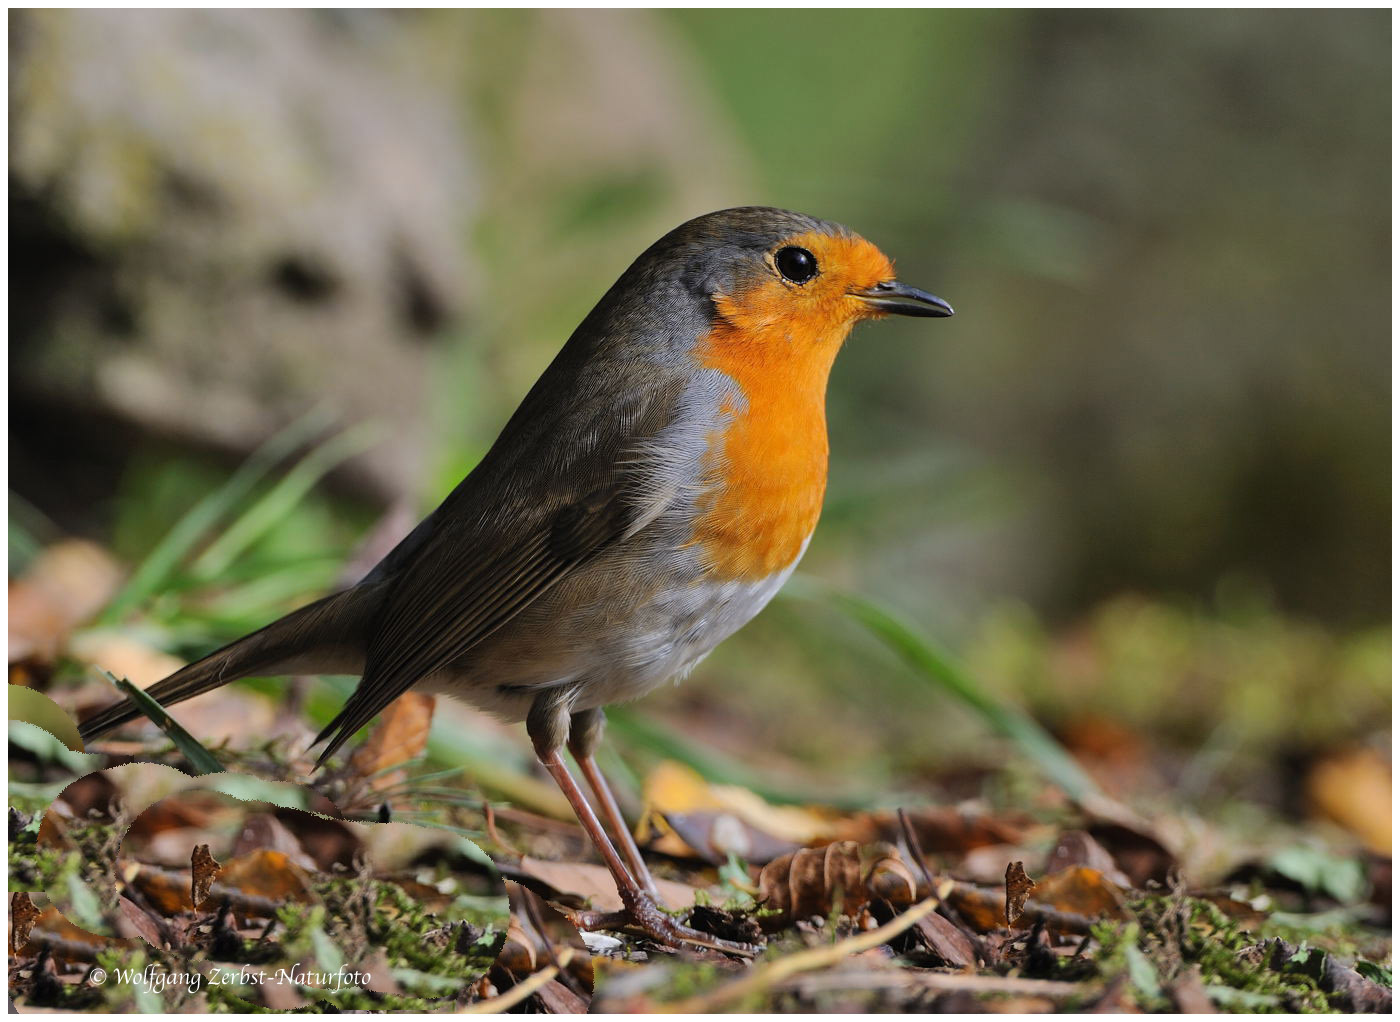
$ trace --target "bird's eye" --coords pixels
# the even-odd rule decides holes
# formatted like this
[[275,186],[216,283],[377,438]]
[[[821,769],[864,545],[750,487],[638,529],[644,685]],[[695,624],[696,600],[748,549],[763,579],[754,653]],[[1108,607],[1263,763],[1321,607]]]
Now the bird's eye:
[[799,247],[789,246],[779,250],[774,257],[775,265],[784,278],[798,284],[804,284],[817,275],[818,270],[815,258],[808,250]]

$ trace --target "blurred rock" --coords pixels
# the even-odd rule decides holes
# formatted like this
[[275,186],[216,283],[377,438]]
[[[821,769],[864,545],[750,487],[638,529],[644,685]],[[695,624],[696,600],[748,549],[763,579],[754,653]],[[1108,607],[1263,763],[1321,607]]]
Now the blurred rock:
[[681,46],[646,12],[23,11],[11,17],[12,367],[20,427],[12,439],[18,489],[52,514],[58,500],[88,507],[108,497],[125,452],[151,434],[240,454],[319,401],[348,421],[375,419],[386,426],[381,441],[338,476],[378,500],[421,496],[435,458],[459,476],[478,457],[516,401],[591,303],[641,248],[681,219],[744,198],[738,149]]
[[360,463],[375,490],[398,491],[418,475],[415,440],[427,340],[468,305],[473,267],[465,247],[478,178],[449,88],[407,53],[407,39],[423,32],[422,20],[367,13],[91,10],[18,12],[11,21],[12,345],[16,388],[66,407],[107,411],[178,438],[242,450],[320,400],[350,419],[383,419],[393,435]]

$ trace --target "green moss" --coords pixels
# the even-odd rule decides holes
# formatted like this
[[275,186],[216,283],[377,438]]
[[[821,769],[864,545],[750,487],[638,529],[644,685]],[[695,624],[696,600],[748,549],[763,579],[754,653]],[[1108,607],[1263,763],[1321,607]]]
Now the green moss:
[[1100,922],[1091,933],[1101,950],[1092,956],[1093,970],[1105,980],[1127,973],[1140,1006],[1149,1010],[1172,1010],[1166,989],[1176,978],[1194,966],[1199,969],[1203,985],[1215,1004],[1227,1010],[1246,1012],[1279,1011],[1315,1013],[1331,1011],[1326,995],[1318,988],[1319,971],[1311,960],[1290,963],[1283,969],[1272,968],[1266,947],[1208,901],[1171,894],[1144,898],[1129,904],[1135,919],[1126,923]]

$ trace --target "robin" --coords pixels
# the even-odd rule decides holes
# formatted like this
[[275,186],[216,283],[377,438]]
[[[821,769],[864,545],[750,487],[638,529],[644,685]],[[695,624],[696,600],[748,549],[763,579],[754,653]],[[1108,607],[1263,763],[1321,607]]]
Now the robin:
[[[580,917],[591,928],[633,926],[665,944],[692,943],[741,953],[747,947],[682,926],[658,907],[654,882],[594,758],[609,704],[637,698],[669,679],[681,677],[765,606],[788,578],[808,545],[821,510],[827,470],[825,392],[832,361],[856,322],[890,315],[950,317],[948,302],[896,280],[891,261],[875,246],[841,225],[774,208],[744,207],[710,213],[680,225],[641,254],[589,313],[523,401],[483,460],[442,503],[357,584],[298,610],[178,671],[148,690],[167,706],[247,676],[306,673],[362,675],[352,697],[316,740],[327,742],[317,765],[409,687],[454,695],[510,721],[524,720],[537,757],[561,789],[615,879],[625,911]],[[125,701],[106,707],[80,725],[86,741],[140,715]],[[561,756],[567,746],[618,843],[614,846]]]

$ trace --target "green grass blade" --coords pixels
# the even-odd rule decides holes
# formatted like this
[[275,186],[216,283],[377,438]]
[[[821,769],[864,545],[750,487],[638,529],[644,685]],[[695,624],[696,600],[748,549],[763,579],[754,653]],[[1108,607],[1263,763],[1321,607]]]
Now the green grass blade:
[[165,709],[154,698],[125,679],[118,679],[108,672],[104,672],[122,693],[147,717],[159,726],[199,774],[221,773],[225,769],[210,752],[173,719]]
[[833,606],[884,643],[921,676],[974,711],[993,728],[1009,738],[1052,781],[1078,802],[1104,801],[1103,793],[1066,750],[1032,718],[1012,707],[1002,704],[985,692],[946,651],[891,610],[866,597],[841,590],[808,577],[790,580],[784,594]]
[[197,578],[208,579],[219,577],[244,552],[289,515],[315,485],[336,466],[372,446],[380,431],[376,424],[366,423],[346,430],[332,437],[312,450],[293,467],[265,494],[228,527],[195,561],[191,571]]
[[221,487],[203,499],[181,518],[141,563],[121,590],[108,605],[98,619],[98,624],[113,624],[160,589],[179,564],[212,528],[235,508],[276,465],[328,424],[329,412],[317,409],[279,431],[252,454]]

